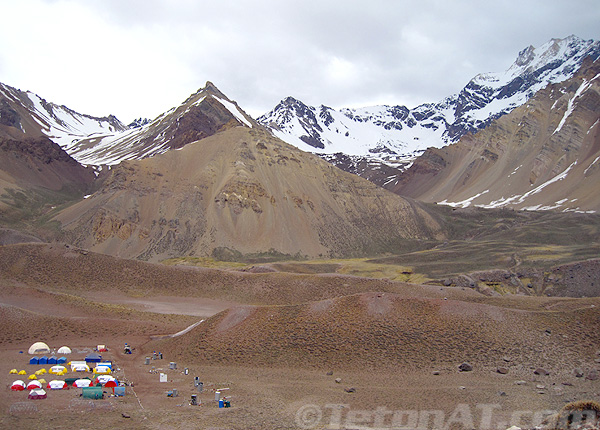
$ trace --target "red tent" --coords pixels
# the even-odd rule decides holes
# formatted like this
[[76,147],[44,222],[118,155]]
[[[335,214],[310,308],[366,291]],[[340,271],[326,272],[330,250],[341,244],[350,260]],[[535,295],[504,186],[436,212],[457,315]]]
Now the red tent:
[[105,383],[104,387],[108,388],[113,387],[117,387],[118,385],[116,381],[114,380],[110,380]]
[[29,390],[38,389],[42,388],[42,384],[37,380],[33,380],[28,383],[27,388]]
[[11,386],[11,390],[16,391],[21,391],[25,390],[25,383],[21,380],[15,380]]

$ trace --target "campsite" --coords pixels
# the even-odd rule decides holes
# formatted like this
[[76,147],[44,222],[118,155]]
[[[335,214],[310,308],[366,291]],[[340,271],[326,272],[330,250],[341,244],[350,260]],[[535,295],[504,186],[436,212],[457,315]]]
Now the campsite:
[[[486,297],[468,288],[419,285],[379,279],[326,274],[252,273],[236,270],[193,269],[115,259],[55,244],[1,247],[5,285],[0,291],[0,377],[5,387],[0,392],[0,427],[5,428],[93,428],[93,420],[101,420],[106,428],[125,426],[136,429],[258,428],[267,429],[307,428],[297,423],[309,405],[316,406],[321,418],[314,428],[326,428],[336,416],[345,423],[356,422],[362,410],[364,427],[373,426],[373,412],[383,407],[388,411],[442,410],[448,420],[459,405],[468,405],[474,422],[481,420],[482,405],[496,405],[494,419],[508,424],[515,411],[557,411],[570,401],[600,398],[600,329],[599,298],[519,297]],[[104,399],[83,399],[84,378],[108,380],[110,376],[127,385],[122,397],[111,397],[112,388],[102,388]],[[17,379],[28,385],[28,377],[43,368],[45,399],[28,399],[31,390],[11,391],[11,384]],[[48,382],[55,380],[69,381],[69,389],[47,389]],[[49,347],[29,355],[30,347],[39,340]],[[107,349],[89,362],[84,359],[102,344]],[[219,408],[216,390],[231,403],[229,408]],[[112,363],[109,375],[105,369],[93,371],[98,363]],[[47,364],[52,356],[68,359],[64,364]],[[64,366],[68,372],[62,375],[49,373],[56,366]],[[472,366],[471,372],[458,369],[465,360]],[[57,352],[66,345],[71,354]],[[189,405],[194,394],[199,405]],[[26,263],[32,254],[37,264]],[[202,381],[202,393],[194,383]],[[86,273],[93,266],[95,276]],[[385,423],[391,428],[391,414]],[[39,364],[28,364],[35,357]]]

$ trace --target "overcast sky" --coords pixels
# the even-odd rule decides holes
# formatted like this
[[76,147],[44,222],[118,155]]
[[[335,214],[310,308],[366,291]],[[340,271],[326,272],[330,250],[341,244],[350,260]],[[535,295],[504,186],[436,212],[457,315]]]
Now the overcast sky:
[[126,123],[138,117],[152,118],[179,104],[209,80],[253,116],[268,112],[285,96],[293,96],[311,105],[324,104],[334,108],[366,106],[376,104],[401,104],[411,108],[425,102],[435,102],[458,91],[477,73],[503,71],[513,63],[520,50],[530,45],[538,47],[552,38],[564,38],[572,33],[584,39],[600,39],[600,3],[596,0],[497,0],[493,1],[459,0],[339,0],[236,0],[0,0],[0,82],[36,93],[48,101],[63,104],[79,112],[97,116],[113,114]]

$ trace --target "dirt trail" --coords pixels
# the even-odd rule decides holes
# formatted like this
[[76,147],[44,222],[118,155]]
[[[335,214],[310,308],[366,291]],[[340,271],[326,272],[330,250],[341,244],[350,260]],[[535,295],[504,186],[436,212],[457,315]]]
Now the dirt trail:
[[198,326],[200,324],[206,320],[203,319],[193,324],[192,324],[186,328],[176,333],[167,335],[162,335],[150,336],[153,340],[157,339],[172,338],[178,337],[187,333],[191,330]]
[[134,309],[151,312],[165,314],[173,314],[197,316],[207,318],[228,308],[236,305],[236,303],[199,297],[156,296],[141,298],[135,298],[124,295],[115,295],[114,293],[98,292],[92,292],[84,295],[87,299],[101,302],[128,306]]

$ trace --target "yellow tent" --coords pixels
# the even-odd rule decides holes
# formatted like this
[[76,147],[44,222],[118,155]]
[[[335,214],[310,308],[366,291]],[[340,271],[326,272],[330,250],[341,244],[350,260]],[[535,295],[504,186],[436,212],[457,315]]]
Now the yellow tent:
[[49,371],[49,373],[57,375],[63,375],[67,373],[67,370],[65,366],[59,365],[55,365],[57,366],[53,366]]
[[96,374],[110,374],[111,372],[111,371],[110,367],[104,366],[98,366],[93,369],[93,373]]
[[18,373],[17,369],[14,369],[10,370],[9,374],[18,374]]
[[43,378],[37,380],[42,384],[46,384],[46,380]]
[[28,378],[28,379],[33,380],[37,379],[37,376],[35,374],[31,374]]
[[20,375],[25,375],[28,373],[24,370],[22,370],[17,373]]

